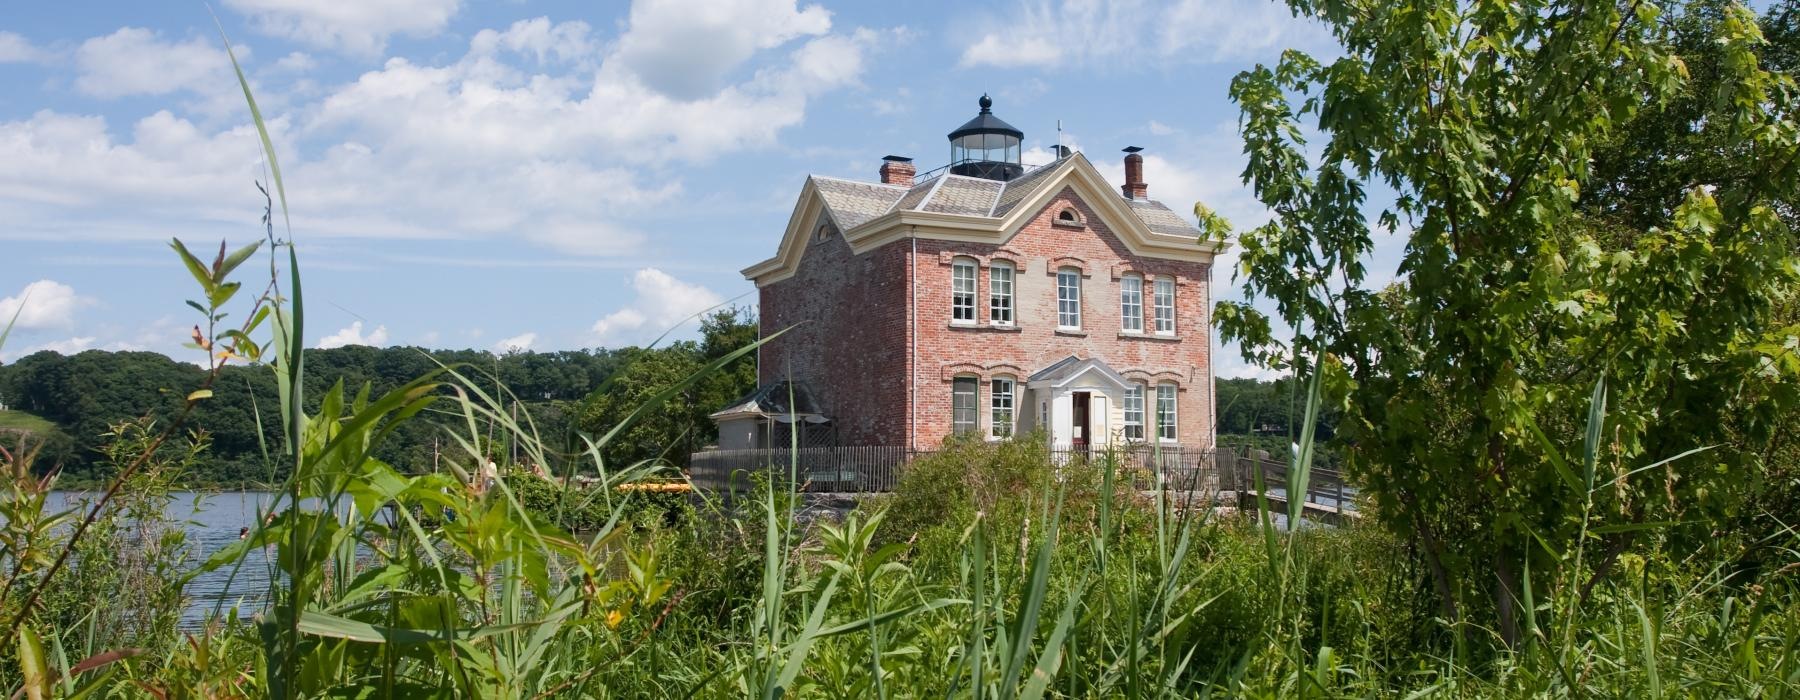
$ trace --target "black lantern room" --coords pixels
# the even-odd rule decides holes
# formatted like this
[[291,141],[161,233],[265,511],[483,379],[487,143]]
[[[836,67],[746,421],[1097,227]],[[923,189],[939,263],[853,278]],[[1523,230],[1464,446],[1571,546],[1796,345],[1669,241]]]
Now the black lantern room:
[[1022,132],[991,114],[992,100],[985,94],[979,99],[980,112],[976,117],[948,135],[952,147],[950,172],[954,174],[1003,181],[1008,181],[1023,174],[1021,151]]

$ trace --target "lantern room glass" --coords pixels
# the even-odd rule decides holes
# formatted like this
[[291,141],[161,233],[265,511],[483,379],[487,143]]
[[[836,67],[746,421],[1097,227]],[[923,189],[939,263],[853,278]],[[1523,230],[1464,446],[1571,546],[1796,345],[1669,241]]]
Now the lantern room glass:
[[991,162],[1019,164],[1021,160],[1021,139],[1007,134],[988,133],[965,135],[952,141],[951,163],[956,164],[974,162]]

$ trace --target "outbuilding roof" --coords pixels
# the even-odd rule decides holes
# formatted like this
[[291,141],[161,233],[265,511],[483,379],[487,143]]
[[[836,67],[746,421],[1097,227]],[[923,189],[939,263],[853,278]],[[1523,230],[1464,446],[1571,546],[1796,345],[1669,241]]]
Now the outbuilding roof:
[[709,417],[715,420],[741,416],[757,416],[766,417],[782,422],[804,421],[810,423],[822,423],[828,420],[823,415],[816,400],[804,382],[783,380],[762,385],[743,397],[731,403],[728,408],[712,413]]

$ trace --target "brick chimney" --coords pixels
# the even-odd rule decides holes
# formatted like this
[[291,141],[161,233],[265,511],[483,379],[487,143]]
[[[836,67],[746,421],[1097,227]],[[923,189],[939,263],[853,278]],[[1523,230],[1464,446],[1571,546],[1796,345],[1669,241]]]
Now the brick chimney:
[[1124,161],[1125,184],[1121,187],[1123,195],[1128,199],[1139,200],[1147,199],[1147,185],[1143,177],[1143,158],[1139,152],[1144,149],[1135,146],[1131,146],[1123,149],[1126,154]]
[[911,158],[894,155],[888,155],[883,158],[883,163],[879,170],[880,183],[905,187],[912,187],[916,171]]

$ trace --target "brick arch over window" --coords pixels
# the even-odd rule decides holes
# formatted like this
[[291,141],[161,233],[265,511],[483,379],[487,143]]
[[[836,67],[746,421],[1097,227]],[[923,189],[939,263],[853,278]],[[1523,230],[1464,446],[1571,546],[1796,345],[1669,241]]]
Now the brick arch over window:
[[1092,266],[1086,259],[1074,256],[1065,256],[1052,257],[1046,266],[1048,274],[1053,276],[1062,269],[1072,268],[1080,272],[1081,276],[1085,278],[1092,276]]
[[986,267],[995,262],[1010,262],[1022,269],[1027,256],[1023,253],[1015,249],[1002,247],[987,253],[977,253],[958,250],[948,250],[940,251],[937,255],[937,261],[940,266],[949,266],[957,259],[974,259],[981,267]]
[[942,381],[948,382],[959,376],[974,376],[985,379],[1000,375],[1010,375],[1016,377],[1022,377],[1027,375],[1022,368],[1010,363],[1003,362],[984,364],[969,362],[946,363],[940,367],[940,377]]
[[1159,265],[1152,262],[1148,264],[1142,261],[1124,261],[1110,266],[1108,272],[1111,279],[1116,280],[1128,275],[1139,275],[1146,279],[1152,279],[1156,277],[1171,277],[1176,279],[1178,287],[1185,287],[1196,281],[1188,279],[1184,272],[1190,272],[1171,265]]
[[1141,368],[1128,368],[1119,370],[1119,374],[1128,380],[1142,382],[1153,385],[1160,382],[1171,383],[1177,385],[1178,389],[1185,390],[1188,382],[1181,373],[1171,370],[1162,370],[1152,371]]

